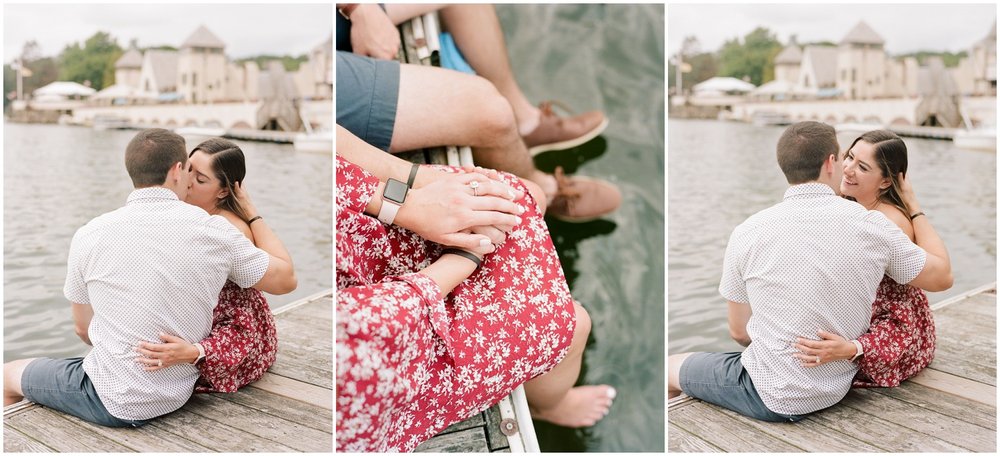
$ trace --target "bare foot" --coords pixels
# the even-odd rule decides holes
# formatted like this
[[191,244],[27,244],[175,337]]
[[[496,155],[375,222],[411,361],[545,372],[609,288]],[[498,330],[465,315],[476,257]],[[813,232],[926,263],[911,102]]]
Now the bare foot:
[[532,417],[551,422],[558,425],[573,428],[593,426],[608,413],[616,393],[615,389],[608,385],[587,385],[575,387],[569,390],[563,400],[554,406],[544,410],[531,407]]

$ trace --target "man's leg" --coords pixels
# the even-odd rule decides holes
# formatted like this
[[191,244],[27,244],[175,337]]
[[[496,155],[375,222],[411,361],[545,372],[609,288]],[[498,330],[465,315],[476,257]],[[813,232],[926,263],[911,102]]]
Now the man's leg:
[[572,342],[566,357],[550,371],[525,383],[525,393],[533,417],[569,427],[584,427],[593,425],[607,414],[615,394],[614,389],[607,385],[588,385],[573,387],[579,376],[585,345],[591,329],[591,321],[589,315],[583,307],[574,302],[576,314],[576,324]]
[[12,361],[4,364],[4,407],[21,401],[24,397],[21,387],[21,381],[24,370],[35,358],[31,358]]
[[693,353],[681,353],[683,354],[670,355],[668,359],[668,400],[678,396],[683,392],[680,385],[680,369],[685,359],[686,359]]
[[447,144],[468,145],[472,147],[477,165],[509,172],[539,184],[550,198],[557,192],[555,178],[538,170],[519,136],[510,104],[490,82],[480,77],[439,68],[411,65],[401,65],[398,101],[390,151],[396,152]]

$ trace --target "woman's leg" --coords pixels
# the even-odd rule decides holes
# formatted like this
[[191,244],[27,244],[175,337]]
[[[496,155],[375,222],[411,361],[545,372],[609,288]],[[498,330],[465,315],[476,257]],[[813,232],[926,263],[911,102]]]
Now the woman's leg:
[[607,385],[590,385],[573,387],[579,376],[584,349],[591,329],[591,321],[589,315],[583,307],[574,302],[576,314],[576,325],[569,351],[565,358],[550,371],[525,383],[525,392],[533,417],[569,427],[584,427],[593,425],[607,414],[615,394],[613,388]]

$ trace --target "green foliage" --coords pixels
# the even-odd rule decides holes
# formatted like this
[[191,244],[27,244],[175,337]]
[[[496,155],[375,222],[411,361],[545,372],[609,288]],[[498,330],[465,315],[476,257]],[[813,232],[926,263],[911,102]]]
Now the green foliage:
[[308,61],[308,57],[305,53],[296,57],[288,55],[281,56],[269,55],[262,55],[239,59],[235,62],[241,64],[250,61],[255,61],[261,70],[267,70],[268,62],[276,60],[280,61],[284,67],[286,71],[297,71],[301,64]]
[[737,38],[727,41],[719,51],[719,74],[747,80],[755,85],[760,85],[774,79],[774,58],[781,51],[782,46],[773,33],[763,27],[758,27],[744,37],[742,42]]
[[168,45],[159,45],[155,46],[151,46],[139,49],[144,53],[148,50],[157,50],[174,51],[178,51],[178,48]]
[[961,59],[967,57],[967,51],[962,51],[957,53],[953,53],[948,51],[919,51],[896,56],[896,58],[902,59],[908,57],[915,57],[920,65],[924,65],[929,57],[940,57],[946,67],[951,68],[957,67]]
[[85,85],[89,82],[90,86],[96,90],[100,90],[111,84],[114,79],[114,64],[123,53],[122,49],[108,32],[97,32],[85,41],[82,48],[78,42],[66,46],[59,57],[61,64],[59,75],[60,80],[74,81]]
[[[691,71],[683,74],[682,78],[682,82],[685,92],[690,91],[695,84],[702,82],[718,74],[719,62],[715,54],[706,52],[685,57],[685,63],[691,66]],[[676,86],[676,66],[670,62],[668,70],[668,87],[672,88]]]

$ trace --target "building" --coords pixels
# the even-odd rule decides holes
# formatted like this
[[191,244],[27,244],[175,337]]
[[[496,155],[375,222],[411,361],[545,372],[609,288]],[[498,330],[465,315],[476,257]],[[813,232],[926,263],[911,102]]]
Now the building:
[[147,50],[143,56],[143,61],[140,72],[139,87],[143,91],[152,93],[162,97],[177,92],[178,52],[167,50]]
[[863,21],[849,31],[841,41],[838,47],[837,64],[837,81],[836,86],[847,99],[868,99],[880,97],[885,95],[887,68],[887,56],[884,49],[884,40]]
[[789,45],[784,48],[775,58],[775,80],[795,84],[799,79],[799,75],[803,56],[794,34],[790,40]]
[[121,56],[115,63],[115,83],[124,85],[130,87],[140,87],[140,82],[141,70],[143,63],[143,57],[141,52],[134,48],[131,48]]
[[[225,56],[225,43],[204,26],[200,26],[183,41],[178,51],[160,50],[149,50],[142,54],[131,48],[116,64],[116,84],[132,87],[157,95],[161,101],[178,101],[191,104],[234,102],[259,102],[263,92],[261,85],[272,81],[265,81],[266,71],[262,71],[255,61],[233,62]],[[295,72],[283,72],[274,78],[288,78],[294,83],[297,95],[307,99],[332,99],[333,69],[333,35],[315,47],[308,53],[308,60]]]
[[835,96],[837,83],[837,48],[832,46],[808,45],[803,49],[800,69],[798,73],[797,86],[800,92],[817,97]]

